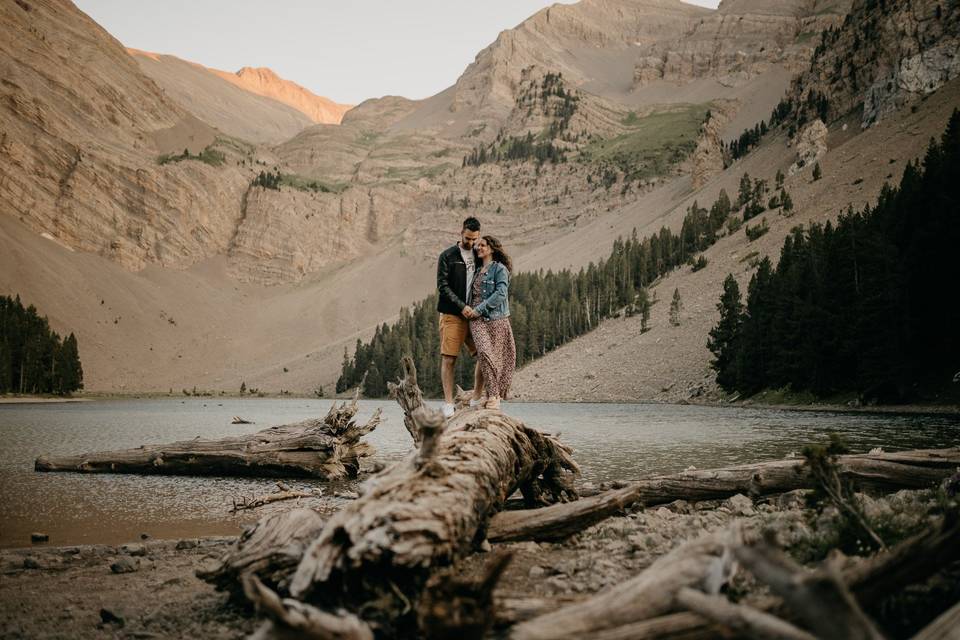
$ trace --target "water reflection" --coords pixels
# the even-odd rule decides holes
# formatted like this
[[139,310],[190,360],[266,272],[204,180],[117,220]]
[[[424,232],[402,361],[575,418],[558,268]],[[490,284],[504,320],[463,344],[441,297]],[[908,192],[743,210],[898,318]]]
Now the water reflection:
[[[325,414],[331,401],[307,400],[186,398],[182,399],[124,400],[52,405],[0,405],[0,436],[5,445],[0,451],[0,547],[23,546],[31,531],[48,531],[53,544],[129,541],[145,531],[156,537],[234,533],[256,514],[229,515],[226,510],[234,496],[272,492],[272,480],[116,475],[42,474],[33,472],[33,459],[42,454],[70,454],[200,437],[215,438]],[[505,409],[530,425],[561,435],[573,448],[587,480],[629,479],[651,473],[678,471],[692,465],[703,468],[779,458],[811,442],[823,441],[831,430],[843,433],[858,452],[882,445],[886,450],[951,446],[960,444],[960,420],[955,416],[861,415],[757,409],[659,405],[579,404],[530,404],[505,404]],[[358,418],[364,420],[381,407],[387,420],[368,438],[377,448],[376,458],[388,462],[403,457],[412,447],[395,402],[363,401]],[[234,414],[256,421],[256,425],[230,425]],[[299,481],[294,485],[306,487],[317,483]]]

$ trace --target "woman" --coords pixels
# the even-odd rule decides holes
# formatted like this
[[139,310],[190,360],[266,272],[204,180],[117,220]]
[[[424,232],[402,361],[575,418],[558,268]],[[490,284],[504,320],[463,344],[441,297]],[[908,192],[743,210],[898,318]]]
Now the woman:
[[483,262],[473,281],[471,297],[473,312],[470,317],[470,329],[477,351],[486,397],[485,408],[500,409],[500,400],[508,395],[515,367],[516,356],[514,339],[509,318],[508,291],[512,263],[499,240],[491,236],[483,236],[475,246],[477,257]]

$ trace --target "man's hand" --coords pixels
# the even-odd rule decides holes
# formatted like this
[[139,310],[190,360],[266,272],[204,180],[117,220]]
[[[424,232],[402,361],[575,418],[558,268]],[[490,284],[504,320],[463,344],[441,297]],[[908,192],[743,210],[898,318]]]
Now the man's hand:
[[473,318],[477,315],[473,309],[473,308],[468,305],[465,305],[462,311],[462,315],[466,318],[469,319]]

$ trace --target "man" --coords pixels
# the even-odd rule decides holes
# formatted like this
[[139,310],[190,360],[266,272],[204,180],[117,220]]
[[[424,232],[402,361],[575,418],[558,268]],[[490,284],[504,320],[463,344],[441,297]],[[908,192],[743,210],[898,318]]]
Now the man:
[[[468,319],[473,311],[469,303],[472,284],[479,262],[474,251],[474,243],[480,239],[480,222],[474,217],[468,217],[463,222],[459,242],[441,253],[438,260],[437,273],[439,328],[442,360],[441,365],[441,378],[444,395],[443,415],[448,418],[454,414],[453,396],[456,360],[465,343],[471,355],[476,356],[476,349],[469,331]],[[475,371],[475,391],[483,390],[479,364]]]

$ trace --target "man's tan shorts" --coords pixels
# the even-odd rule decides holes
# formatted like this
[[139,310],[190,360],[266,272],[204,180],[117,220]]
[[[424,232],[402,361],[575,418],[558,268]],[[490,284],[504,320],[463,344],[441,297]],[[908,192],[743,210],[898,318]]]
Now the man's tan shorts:
[[439,330],[442,355],[456,357],[460,354],[461,347],[466,344],[471,356],[476,356],[476,348],[469,330],[469,321],[463,317],[442,313],[439,316]]

